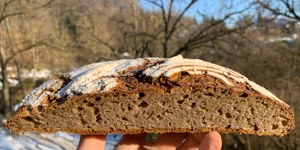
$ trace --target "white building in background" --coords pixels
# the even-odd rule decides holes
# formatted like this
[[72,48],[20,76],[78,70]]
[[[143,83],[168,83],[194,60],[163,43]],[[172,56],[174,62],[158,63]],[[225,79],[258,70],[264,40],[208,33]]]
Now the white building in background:
[[293,43],[297,40],[298,36],[297,34],[292,34],[291,37],[272,37],[268,39],[267,38],[267,43],[277,42],[282,41],[283,42],[287,42],[289,44],[295,44]]

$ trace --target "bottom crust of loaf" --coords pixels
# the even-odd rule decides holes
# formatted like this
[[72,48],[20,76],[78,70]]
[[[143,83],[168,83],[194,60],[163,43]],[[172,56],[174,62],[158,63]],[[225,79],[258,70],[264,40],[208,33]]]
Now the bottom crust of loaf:
[[47,108],[40,106],[33,109],[25,107],[18,111],[17,115],[8,120],[6,124],[8,128],[15,132],[24,132],[28,131],[45,132],[56,132],[60,131],[90,135],[116,133],[127,134],[150,133],[165,133],[170,132],[179,133],[210,132],[215,131],[225,133],[239,133],[263,135],[273,135],[282,136],[290,132],[294,127],[294,117],[290,109],[287,105],[262,97],[253,95],[242,95],[235,93],[230,93],[213,89],[179,89],[164,93],[160,93],[153,91],[141,91],[136,93],[117,95],[100,95],[92,97],[79,99],[57,104]]
[[[141,128],[127,130],[117,129],[110,129],[106,130],[96,129],[81,129],[83,130],[77,129],[76,130],[64,129],[60,128],[59,130],[55,130],[50,128],[49,129],[37,130],[34,129],[29,131],[33,132],[46,133],[65,132],[73,134],[92,135],[98,135],[117,134],[132,134],[151,133],[192,133],[207,132],[211,132],[230,133],[249,134],[255,134],[261,136],[271,136],[275,134],[269,133],[262,133],[258,131],[252,131],[241,129],[236,129],[216,128],[197,128],[187,129],[181,128],[175,129],[139,129]],[[23,130],[22,134],[26,134]],[[281,135],[276,135],[279,136]]]

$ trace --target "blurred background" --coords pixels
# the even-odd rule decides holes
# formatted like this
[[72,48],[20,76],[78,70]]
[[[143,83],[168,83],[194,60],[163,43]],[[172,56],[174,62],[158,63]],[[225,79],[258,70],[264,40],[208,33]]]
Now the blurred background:
[[[33,133],[25,134],[25,138],[6,130],[3,124],[8,117],[14,114],[15,107],[27,93],[45,81],[86,64],[97,62],[121,59],[130,59],[144,57],[172,57],[180,54],[184,57],[202,59],[236,70],[269,90],[290,105],[295,114],[296,122],[296,128],[289,134],[281,138],[277,137],[231,134],[223,134],[223,149],[262,150],[285,149],[292,150],[296,149],[300,150],[300,131],[299,127],[300,88],[300,0],[294,0],[66,0],[62,1],[56,0],[0,0],[0,61],[1,65],[0,104],[1,119],[0,138],[0,149],[73,149],[78,141],[78,135],[70,135],[62,133],[52,134],[43,134]],[[26,147],[29,141],[35,143],[34,147]],[[118,140],[118,136],[112,135],[110,140]],[[58,144],[57,139],[69,141]],[[38,141],[41,139],[47,142]]]

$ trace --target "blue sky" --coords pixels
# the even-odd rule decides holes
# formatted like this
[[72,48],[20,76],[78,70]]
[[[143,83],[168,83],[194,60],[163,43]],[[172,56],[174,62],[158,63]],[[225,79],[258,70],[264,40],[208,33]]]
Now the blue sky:
[[[199,22],[203,21],[202,20],[201,16],[196,12],[200,12],[214,18],[220,18],[224,17],[224,15],[230,12],[241,10],[248,6],[252,1],[253,0],[205,0],[201,0],[197,2],[187,11],[185,16],[188,16],[193,17]],[[187,5],[190,0],[175,0],[174,7],[175,8],[177,12],[181,12]],[[148,10],[155,10],[155,11],[159,10],[158,7],[153,7],[153,5],[145,0],[140,0],[140,5],[144,8]],[[165,6],[167,7],[169,0],[163,0]],[[237,14],[236,16],[232,17],[233,21],[238,19],[238,18]],[[232,4],[232,7],[229,11],[228,7]],[[252,8],[251,12],[254,12],[254,9]]]

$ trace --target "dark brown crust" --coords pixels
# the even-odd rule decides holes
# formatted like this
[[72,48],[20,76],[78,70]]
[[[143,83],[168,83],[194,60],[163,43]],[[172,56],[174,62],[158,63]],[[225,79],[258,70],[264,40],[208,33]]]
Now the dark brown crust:
[[[143,91],[155,91],[160,93],[164,93],[176,88],[192,88],[193,90],[202,89],[213,89],[216,91],[223,91],[230,94],[237,95],[241,95],[245,93],[253,97],[259,98],[272,103],[279,106],[282,110],[288,113],[288,119],[293,123],[290,129],[283,133],[261,133],[257,131],[251,131],[240,129],[237,130],[233,129],[226,129],[222,128],[216,129],[205,128],[195,129],[147,129],[125,130],[86,130],[70,130],[64,129],[48,131],[43,131],[31,130],[29,131],[44,132],[53,132],[62,131],[71,133],[88,134],[104,134],[113,133],[132,134],[136,134],[146,132],[150,133],[153,132],[165,133],[166,132],[175,132],[179,133],[188,132],[207,132],[216,131],[226,133],[239,133],[263,135],[273,135],[282,136],[289,133],[294,129],[295,125],[294,115],[292,111],[288,105],[282,102],[273,99],[262,94],[255,90],[247,83],[239,83],[232,81],[235,86],[230,86],[226,85],[223,81],[219,79],[209,75],[191,75],[186,72],[183,72],[175,74],[170,77],[165,77],[163,76],[156,78],[149,77],[142,74],[141,72],[147,68],[152,66],[157,63],[161,63],[163,61],[149,62],[143,66],[130,68],[122,73],[118,78],[118,84],[116,87],[105,93],[97,92],[92,93],[83,95],[79,95],[75,97],[70,97],[67,99],[54,99],[49,97],[42,103],[46,104],[43,109],[43,111],[50,109],[55,109],[59,107],[63,107],[72,101],[81,100],[88,97],[95,97],[105,95],[116,95],[136,93]],[[6,127],[11,130],[15,132],[25,132],[16,130],[9,124],[15,119],[32,115],[32,114],[40,112],[38,107],[32,108],[28,106],[24,106],[19,108],[15,116],[9,118],[6,123]],[[66,82],[70,80],[62,77],[61,79]],[[50,105],[47,104],[50,102]]]

